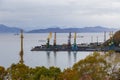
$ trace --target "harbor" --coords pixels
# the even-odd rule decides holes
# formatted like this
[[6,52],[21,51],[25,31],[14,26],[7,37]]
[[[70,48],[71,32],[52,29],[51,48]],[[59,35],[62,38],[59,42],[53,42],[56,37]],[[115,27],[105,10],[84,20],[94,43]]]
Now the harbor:
[[[1,44],[7,43],[6,44],[11,46],[7,46],[8,50],[4,50],[5,47],[6,49],[6,45],[4,46],[2,46],[2,52],[1,52],[3,56],[1,56],[1,65],[3,65],[7,68],[8,67],[14,62],[14,63],[25,64],[31,67],[42,66],[44,66],[48,68],[52,66],[59,67],[60,67],[61,70],[63,70],[67,68],[71,68],[74,64],[81,60],[82,60],[87,56],[91,55],[95,52],[92,51],[100,51],[102,43],[103,39],[104,41],[103,33],[68,33],[61,33],[63,34],[57,33],[53,33],[54,37],[51,36],[51,32],[50,34],[46,33],[38,34],[30,34],[24,33],[24,36],[22,30],[20,36],[16,36],[12,34],[8,34],[0,35],[2,37],[1,40],[3,40]],[[38,45],[42,46],[41,50],[39,49],[37,50],[39,51],[32,51],[30,50],[32,46],[35,46],[34,45]],[[68,42],[70,43],[71,47],[68,48]],[[60,50],[56,50],[58,48],[59,49],[62,47],[65,47]],[[106,41],[109,39],[108,34],[106,40]],[[77,37],[80,36],[85,36],[81,38],[79,38]],[[71,39],[70,40],[69,35],[71,35]],[[74,43],[76,43],[76,46],[78,47],[75,47]],[[50,49],[46,49],[47,46]],[[54,49],[56,45],[57,48],[55,49]],[[7,42],[10,40],[12,42]],[[92,39],[90,36],[93,36]],[[55,40],[55,36],[56,34],[56,38]],[[87,42],[88,41],[88,43],[84,43]],[[12,45],[14,47],[11,47]],[[109,47],[108,47],[109,49],[111,48]],[[17,48],[16,49],[16,50],[13,49]],[[3,57],[6,56],[6,58]],[[46,37],[47,37],[47,41],[46,38]],[[12,51],[14,52],[9,52]],[[12,54],[7,54],[10,53]],[[118,52],[118,54],[117,57],[119,54]],[[18,56],[19,53],[19,58]],[[85,41],[86,39],[87,41]],[[95,46],[96,44],[96,48]],[[88,36],[89,35],[89,38]],[[18,42],[19,41],[21,42]],[[39,44],[36,44],[37,43]],[[63,44],[65,45],[62,45]],[[95,49],[97,50],[94,50]],[[39,46],[38,47],[39,48]]]
[[[99,42],[98,39],[98,35],[97,38],[96,42],[92,42],[88,44],[89,43],[81,43],[77,44],[76,39],[77,41],[77,33],[76,32],[72,34],[74,34],[74,36],[71,35],[71,31],[69,34],[68,38],[68,42],[63,44],[60,44],[62,45],[55,43],[58,41],[56,39],[57,35],[56,37],[57,33],[55,31],[54,36],[53,44],[54,45],[50,44],[50,41],[52,37],[52,32],[49,33],[49,34],[45,45],[40,45],[39,47],[39,45],[34,47],[34,48],[31,49],[31,51],[107,51],[112,50],[118,52],[120,52],[120,47],[118,46],[114,46],[112,39],[113,35],[113,32],[110,32],[110,38],[108,38],[112,40],[108,43],[110,44],[106,46],[104,46],[106,40],[107,42],[106,37],[106,32],[104,32],[104,42]],[[72,43],[71,44],[71,40],[73,37],[74,42]]]

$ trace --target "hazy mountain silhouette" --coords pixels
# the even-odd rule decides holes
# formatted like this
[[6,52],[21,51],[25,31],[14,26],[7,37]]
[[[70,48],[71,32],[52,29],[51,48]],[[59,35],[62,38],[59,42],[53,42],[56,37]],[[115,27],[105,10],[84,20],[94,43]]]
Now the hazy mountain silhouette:
[[77,28],[63,28],[65,29],[59,28],[51,28],[43,29],[39,29],[28,31],[28,33],[44,33],[53,32],[62,33],[75,32],[81,33],[82,32],[102,32],[107,31],[105,32],[111,31],[115,31],[116,29],[111,28],[107,28],[99,26],[95,26],[97,27],[91,27]]
[[0,24],[0,33],[19,33],[21,29],[20,28],[5,26],[7,25]]
[[[99,26],[95,26],[97,27],[91,27],[77,28],[57,28],[59,27],[55,28],[51,28],[43,29],[38,29],[27,31],[27,33],[46,33],[53,32],[62,33],[75,32],[79,33],[84,32],[102,32],[106,31],[106,32],[110,31],[114,31],[118,29],[111,28],[107,28]],[[19,33],[21,29],[20,28],[5,26],[7,25],[0,24],[0,33]]]

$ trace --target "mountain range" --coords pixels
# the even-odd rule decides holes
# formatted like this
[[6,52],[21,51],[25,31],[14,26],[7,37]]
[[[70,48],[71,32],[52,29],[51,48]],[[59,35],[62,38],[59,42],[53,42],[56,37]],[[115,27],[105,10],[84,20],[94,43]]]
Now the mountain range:
[[46,33],[53,32],[62,33],[75,32],[79,33],[86,32],[102,32],[106,31],[107,32],[111,31],[115,31],[118,29],[108,28],[103,27],[99,26],[95,26],[97,27],[91,27],[77,28],[61,28],[63,29],[59,28],[51,28],[43,29],[39,29],[28,31],[28,33]]
[[[53,32],[62,33],[75,32],[79,33],[86,32],[102,32],[106,31],[107,32],[112,31],[116,31],[117,29],[112,28],[108,28],[100,26],[94,26],[96,27],[91,27],[77,28],[52,28],[42,29],[38,29],[27,31],[23,30],[27,33],[46,33]],[[21,29],[20,28],[5,26],[7,25],[0,24],[0,33],[19,33]]]
[[9,27],[5,25],[1,24],[0,25],[0,33],[19,33],[21,29],[19,28],[13,27]]

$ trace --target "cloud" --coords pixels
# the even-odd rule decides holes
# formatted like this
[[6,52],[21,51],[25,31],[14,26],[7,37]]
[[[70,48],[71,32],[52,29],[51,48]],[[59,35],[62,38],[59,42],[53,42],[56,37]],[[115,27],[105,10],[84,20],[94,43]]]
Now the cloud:
[[100,25],[112,27],[115,26],[119,26],[120,16],[120,1],[118,0],[0,0],[0,22],[8,25],[17,26],[28,26],[32,27],[35,26],[43,26],[45,27],[57,25],[60,26],[67,26],[71,27],[76,26],[76,27],[85,26],[93,26]]

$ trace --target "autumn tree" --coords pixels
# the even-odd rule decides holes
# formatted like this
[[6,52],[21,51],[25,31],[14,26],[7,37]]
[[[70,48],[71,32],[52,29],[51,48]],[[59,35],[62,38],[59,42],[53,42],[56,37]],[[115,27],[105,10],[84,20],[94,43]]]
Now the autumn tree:
[[103,46],[109,46],[111,43],[112,41],[114,45],[118,47],[119,45],[120,47],[120,30],[116,32],[115,33],[111,38],[104,42]]
[[92,80],[102,80],[106,78],[108,74],[108,70],[110,66],[106,61],[105,58],[105,56],[100,54],[101,53],[96,53],[96,52],[86,57],[85,59],[81,60],[74,65],[73,68],[75,70],[78,72],[79,79],[83,80],[81,79],[84,77],[89,79],[87,80],[91,79]]
[[54,67],[50,67],[49,70],[49,76],[53,78],[55,79],[53,80],[57,80],[58,78],[58,76],[61,72],[60,68]]
[[107,63],[108,63],[112,66],[109,68],[109,72],[110,78],[112,80],[118,80],[118,77],[120,80],[120,53],[118,53],[111,51],[113,52],[107,52],[108,56],[106,58]]
[[12,78],[12,80],[29,80],[30,76],[30,72],[29,67],[24,64],[18,64],[20,63],[16,64],[12,64],[11,67],[8,68],[7,71],[9,75],[7,76],[10,78]]
[[106,54],[102,54],[95,52],[94,53],[88,56],[84,59],[83,59],[78,62],[74,64],[73,68],[69,68],[63,71],[64,72],[59,75],[59,79],[57,80],[103,80],[107,78],[109,74],[108,73],[108,72],[110,68],[111,67],[109,63],[107,63],[106,58],[106,56],[109,56]]
[[116,32],[113,37],[114,44],[117,46],[119,46],[120,42],[120,30]]
[[70,68],[66,69],[59,75],[58,80],[78,80],[78,78],[77,71],[75,70],[71,70],[73,69]]
[[0,66],[0,80],[3,80],[5,75],[6,75],[6,72],[4,67],[2,66]]
[[53,67],[48,68],[50,69],[43,67],[36,67],[34,70],[34,74],[33,77],[34,75],[34,80],[45,80],[43,79],[47,80],[45,79],[50,80],[57,80],[58,75],[62,72],[61,71],[59,68]]

